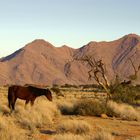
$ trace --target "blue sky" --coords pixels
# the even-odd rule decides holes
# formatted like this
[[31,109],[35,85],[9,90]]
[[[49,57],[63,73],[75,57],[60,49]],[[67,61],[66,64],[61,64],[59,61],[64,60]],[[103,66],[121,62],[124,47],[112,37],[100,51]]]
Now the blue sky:
[[61,46],[64,44],[74,48],[78,48],[91,41],[101,41],[105,40],[108,41],[116,39],[126,34],[133,33],[140,35],[140,0],[0,0],[0,57],[7,55],[22,47],[29,42],[35,39],[44,39],[56,46]]

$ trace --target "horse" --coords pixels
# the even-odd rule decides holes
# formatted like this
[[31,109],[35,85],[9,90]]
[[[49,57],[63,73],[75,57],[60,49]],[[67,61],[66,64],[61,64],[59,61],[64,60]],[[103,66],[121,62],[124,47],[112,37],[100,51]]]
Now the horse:
[[44,89],[31,86],[24,86],[12,85],[14,86],[10,86],[8,89],[8,99],[9,107],[11,110],[11,114],[15,109],[15,105],[17,98],[24,100],[26,100],[25,105],[26,106],[30,101],[31,106],[35,105],[34,104],[35,99],[40,96],[45,95],[49,101],[52,101],[52,94],[50,90],[48,89]]

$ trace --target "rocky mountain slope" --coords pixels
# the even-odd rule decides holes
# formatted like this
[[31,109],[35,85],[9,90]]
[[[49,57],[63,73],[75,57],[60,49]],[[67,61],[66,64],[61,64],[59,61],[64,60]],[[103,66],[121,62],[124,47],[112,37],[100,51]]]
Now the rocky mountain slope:
[[[8,56],[0,59],[0,85],[11,84],[35,84],[39,85],[66,84],[87,84],[93,82],[88,80],[87,70],[87,66],[82,64],[83,63],[75,62],[73,63],[71,69],[71,76],[66,78],[65,71],[65,65],[68,61],[73,59],[73,55],[81,56],[85,55],[89,55],[93,56],[97,59],[102,59],[106,66],[107,72],[111,80],[116,73],[119,74],[123,77],[127,78],[128,75],[134,74],[134,69],[131,63],[129,57],[131,59],[136,68],[137,68],[140,63],[140,36],[133,34],[129,34],[117,40],[109,42],[91,42],[84,46],[78,49],[74,49],[64,45],[65,46],[59,47],[55,47],[50,43],[43,40],[35,40],[19,50]],[[139,76],[137,82],[140,83],[140,71],[138,74]]]

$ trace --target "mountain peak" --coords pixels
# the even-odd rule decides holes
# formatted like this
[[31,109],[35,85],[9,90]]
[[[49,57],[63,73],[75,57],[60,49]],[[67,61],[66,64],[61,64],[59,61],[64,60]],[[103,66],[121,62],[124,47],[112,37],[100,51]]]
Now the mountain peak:
[[49,43],[43,39],[36,39],[31,42],[32,43]]
[[[52,44],[47,41],[43,39],[36,39],[34,40],[30,43],[29,44],[34,45],[48,45],[46,46],[50,45],[48,46],[54,46]],[[28,44],[27,44],[27,45],[28,45]]]
[[74,50],[75,49],[66,45],[63,45],[60,47],[57,48],[66,49],[70,49]]
[[140,36],[136,34],[132,33],[129,34],[125,36],[130,37],[138,37],[139,39]]
[[38,51],[41,49],[42,50],[43,48],[43,50],[47,48],[48,50],[50,48],[51,49],[55,47],[50,43],[42,39],[35,39],[35,40],[31,42],[26,45],[25,45],[24,49],[27,50],[37,50],[35,51],[39,50]]
[[140,36],[136,34],[131,34],[133,33],[126,35],[121,38],[126,39],[135,39],[139,41],[140,40]]
[[69,48],[69,46],[65,45],[60,46],[63,48]]

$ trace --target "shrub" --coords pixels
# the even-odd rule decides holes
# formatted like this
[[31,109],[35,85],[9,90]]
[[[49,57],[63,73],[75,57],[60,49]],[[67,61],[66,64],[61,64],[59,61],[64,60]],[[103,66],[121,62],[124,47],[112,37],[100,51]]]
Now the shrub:
[[107,116],[114,117],[112,116],[118,117],[125,120],[134,120],[139,121],[140,119],[140,114],[138,110],[137,108],[137,110],[130,105],[122,103],[118,103],[113,101],[108,101],[107,105],[106,103],[92,100],[84,100],[86,99],[79,101],[72,103],[73,102],[68,102],[62,103],[58,105],[60,110],[62,114],[67,115],[84,115],[97,116],[101,116],[101,114],[107,114]]
[[137,96],[140,91],[139,88],[135,87],[131,85],[130,86],[126,85],[125,86],[121,85],[117,87],[115,91],[112,95],[112,100],[117,101],[115,102],[120,102],[132,104],[136,104],[136,100],[135,100]]
[[58,134],[54,136],[54,140],[85,140],[85,138],[83,138],[83,136],[72,134]]
[[73,109],[74,103],[73,104],[74,100],[73,102],[71,101],[66,101],[68,102],[64,101],[60,100],[62,101],[57,103],[58,108],[61,112],[63,115],[74,115],[74,107]]
[[96,116],[100,116],[102,114],[106,113],[106,108],[104,103],[98,101],[90,100],[83,100],[79,102],[77,102],[74,106],[74,114],[81,115],[85,115]]
[[122,118],[120,119],[129,120],[138,120],[136,121],[140,120],[140,113],[135,109],[131,106],[126,104],[121,104],[111,101],[109,101],[107,105],[107,114],[111,116],[114,116]]
[[63,134],[58,134],[54,136],[54,140],[114,140],[114,138],[110,133],[104,132],[100,131],[102,132],[99,132],[95,135],[78,135],[68,133],[70,134],[67,133]]
[[89,133],[89,132],[91,128],[91,127],[88,123],[84,121],[74,120],[69,120],[62,122],[56,129],[58,133],[67,133],[80,134],[84,134]]
[[78,88],[78,86],[76,85],[66,84],[61,86],[63,88]]
[[100,132],[95,135],[93,140],[114,140],[114,138],[110,133],[104,132]]
[[62,114],[67,115],[81,115],[86,116],[84,115],[96,116],[100,116],[102,114],[106,113],[106,107],[105,103],[93,100],[89,100],[83,99],[83,100],[72,103],[68,102],[70,103],[66,103],[66,102],[62,104],[59,104],[58,107],[60,110]]

